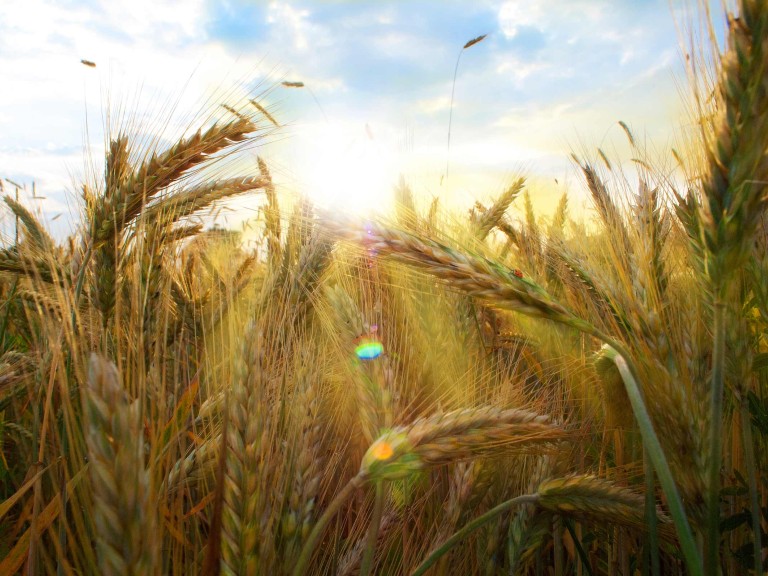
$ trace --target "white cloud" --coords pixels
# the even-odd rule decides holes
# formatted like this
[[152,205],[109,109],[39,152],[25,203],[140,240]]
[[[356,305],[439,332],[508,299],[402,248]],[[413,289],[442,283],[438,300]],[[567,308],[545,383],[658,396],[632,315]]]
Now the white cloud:
[[532,61],[526,61],[510,54],[504,56],[495,68],[496,74],[505,76],[513,79],[518,85],[524,80],[534,73],[544,70],[550,67],[548,64]]
[[[451,99],[447,96],[438,97],[422,100],[417,103],[418,109],[425,114],[429,115],[449,110]],[[453,107],[456,107],[455,102]]]
[[[212,105],[225,101],[220,86],[231,86],[243,78],[304,81],[313,92],[279,88],[264,99],[279,108],[277,116],[289,136],[274,149],[288,157],[296,153],[295,177],[319,180],[326,176],[306,173],[309,158],[321,158],[329,165],[344,154],[348,143],[363,134],[366,121],[374,128],[377,145],[388,141],[386,134],[406,122],[416,132],[409,175],[424,170],[425,189],[438,183],[445,169],[447,121],[456,48],[447,31],[431,29],[428,11],[421,22],[410,8],[395,2],[378,3],[369,10],[341,9],[337,2],[327,13],[325,2],[258,2],[260,37],[214,40],[206,36],[214,0],[92,0],[89,8],[80,0],[0,0],[0,65],[4,84],[0,89],[0,177],[13,174],[36,179],[40,193],[54,198],[82,175],[86,111],[95,157],[103,147],[103,107],[112,98],[112,108],[137,115],[144,131],[157,137],[171,108],[192,114],[206,97]],[[567,138],[578,134],[590,143],[600,141],[619,118],[659,135],[675,118],[658,104],[671,86],[665,105],[676,98],[671,81],[665,81],[665,71],[675,62],[674,29],[663,49],[659,21],[671,16],[638,10],[629,0],[614,3],[610,0],[487,0],[483,5],[499,29],[462,32],[462,39],[489,30],[489,41],[464,56],[456,88],[451,149],[451,186],[472,175],[478,192],[492,179],[526,161],[533,172],[551,173],[567,162]],[[362,60],[365,53],[382,63],[382,79],[374,90],[353,74],[381,73]],[[224,25],[238,20],[237,8],[249,0],[223,5],[216,0],[216,10],[230,10]],[[352,160],[376,165],[379,149],[364,140],[366,154]],[[358,176],[362,181],[373,174],[388,186],[397,177],[365,169]],[[311,94],[316,95],[333,126],[326,124]],[[425,62],[431,71],[414,79],[414,69]],[[334,130],[346,136],[342,142],[331,142],[327,134]],[[96,69],[80,65],[81,57],[96,62]],[[337,123],[357,117],[355,127]]]
[[111,0],[100,0],[99,7],[100,19],[129,37],[134,42],[147,40],[168,45],[172,45],[193,39],[204,40],[205,0],[132,0],[128,3],[118,2]]
[[298,9],[285,2],[272,1],[268,6],[266,22],[272,26],[272,39],[278,42],[282,48],[289,38],[293,49],[300,53],[305,53],[333,45],[335,37],[323,26],[311,20],[312,13],[306,9]]
[[525,0],[510,0],[503,3],[498,12],[498,20],[500,28],[507,38],[514,38],[518,33],[520,27],[531,26],[538,28],[543,24],[544,15],[548,11],[544,8],[550,2],[532,2]]
[[[221,86],[232,86],[248,72],[249,80],[262,75],[254,57],[242,58],[238,66],[222,46],[206,40],[206,0],[126,1],[101,0],[93,6],[63,5],[46,0],[1,0],[0,5],[0,62],[4,83],[0,95],[0,177],[17,177],[29,184],[34,179],[41,194],[48,197],[45,203],[68,202],[68,194],[88,172],[85,150],[90,147],[94,158],[103,153],[105,114],[108,108],[114,120],[149,133],[174,132],[174,126],[165,124],[173,110],[190,114],[201,109],[205,100],[210,98],[209,107],[225,100]],[[96,62],[95,69],[80,64],[81,58]],[[102,163],[95,159],[97,172]],[[228,70],[231,78],[223,78]]]

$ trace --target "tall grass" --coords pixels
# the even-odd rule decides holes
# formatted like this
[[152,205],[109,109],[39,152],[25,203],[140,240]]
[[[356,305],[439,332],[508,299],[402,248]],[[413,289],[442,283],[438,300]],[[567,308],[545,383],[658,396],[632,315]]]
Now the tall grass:
[[[372,222],[318,212],[306,199],[290,204],[261,158],[249,165],[230,161],[280,126],[262,99],[229,103],[164,147],[149,145],[125,125],[111,135],[101,178],[82,183],[83,222],[73,239],[59,246],[30,209],[8,196],[4,200],[20,231],[0,252],[0,574],[631,574],[759,573],[763,571],[768,421],[768,267],[765,219],[768,11],[762,2],[742,0],[724,53],[715,63],[715,100],[700,100],[698,152],[675,159],[692,175],[685,190],[647,159],[624,124],[637,161],[637,185],[600,150],[605,170],[589,159],[575,159],[597,216],[590,227],[571,218],[567,193],[549,222],[535,214],[525,179],[519,178],[488,207],[477,204],[467,216],[446,213],[436,202],[423,211],[404,180],[396,189],[396,209],[391,219]],[[228,198],[248,192],[261,206],[255,249],[244,249],[239,232],[201,227],[195,217]],[[523,216],[515,221],[509,211],[517,203]]]

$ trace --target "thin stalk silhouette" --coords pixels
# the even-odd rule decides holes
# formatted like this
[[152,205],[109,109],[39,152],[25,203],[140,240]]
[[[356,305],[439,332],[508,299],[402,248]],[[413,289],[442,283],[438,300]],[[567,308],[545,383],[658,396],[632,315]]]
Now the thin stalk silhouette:
[[311,88],[301,81],[284,81],[280,84],[284,87],[289,88],[306,88],[309,92],[318,107],[322,113],[325,119],[326,123],[328,123],[328,118],[323,108]]
[[447,149],[446,168],[444,178],[447,179],[449,170],[450,150],[451,131],[452,119],[452,114],[457,74],[461,56],[465,50],[483,41],[487,36],[487,34],[483,34],[468,41],[459,52],[455,67],[453,80],[449,116],[447,143]]

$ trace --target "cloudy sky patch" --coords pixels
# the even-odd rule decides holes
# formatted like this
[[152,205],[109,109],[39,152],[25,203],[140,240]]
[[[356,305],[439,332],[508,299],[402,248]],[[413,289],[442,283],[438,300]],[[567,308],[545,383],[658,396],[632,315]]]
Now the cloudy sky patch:
[[[685,79],[672,9],[666,0],[517,0],[378,2],[260,2],[248,0],[6,0],[0,4],[0,65],[4,82],[0,94],[0,177],[36,186],[49,201],[39,203],[48,216],[60,212],[85,174],[84,152],[89,147],[97,159],[104,147],[105,109],[111,108],[112,125],[131,126],[147,138],[172,138],[199,112],[238,94],[256,93],[285,127],[259,150],[272,164],[283,189],[361,208],[381,205],[402,172],[423,195],[463,203],[495,193],[522,168],[543,182],[573,173],[568,156],[574,143],[589,148],[614,143],[621,150],[621,133],[615,129],[620,119],[660,146],[670,143],[683,118],[676,87]],[[486,33],[486,40],[462,52],[455,87],[450,155],[446,146],[454,66],[465,41]],[[304,81],[305,89],[282,88],[282,80]],[[172,111],[179,120],[166,126],[163,120]],[[81,58],[96,62],[95,69],[82,65]],[[447,160],[451,177],[441,183]],[[331,178],[343,192],[331,192]],[[539,197],[555,194],[545,189]]]

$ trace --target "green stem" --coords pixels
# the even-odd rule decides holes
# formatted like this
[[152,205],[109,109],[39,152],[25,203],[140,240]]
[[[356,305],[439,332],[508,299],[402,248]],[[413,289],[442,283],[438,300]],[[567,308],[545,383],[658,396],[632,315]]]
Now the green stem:
[[5,339],[7,335],[6,331],[7,323],[10,313],[11,303],[13,298],[16,294],[19,279],[17,275],[15,279],[9,294],[2,306],[6,309],[2,320],[0,323],[0,353],[5,353]]
[[569,532],[574,543],[577,553],[579,556],[583,567],[589,576],[593,576],[589,560],[589,558],[582,545],[579,537],[571,521],[566,517],[562,517],[564,523],[566,528]]
[[595,334],[616,351],[617,356],[613,359],[622,377],[644,444],[660,482],[666,496],[670,512],[678,534],[680,545],[686,564],[691,576],[703,576],[703,566],[682,502],[681,498],[659,440],[655,432],[636,379],[636,370],[623,346],[607,337]]
[[92,241],[90,242],[84,257],[77,275],[72,307],[71,320],[72,329],[74,334],[77,334],[77,312],[79,308],[79,301],[82,291],[87,268],[92,254]]
[[643,449],[643,458],[646,486],[645,503],[646,507],[645,512],[646,521],[648,528],[648,540],[650,564],[650,573],[653,576],[660,576],[659,544],[655,494],[655,483],[654,472],[647,449]]
[[[706,574],[715,575],[719,573],[719,547],[720,533],[719,529],[720,515],[720,472],[722,453],[722,422],[724,379],[725,347],[725,305],[718,295],[713,303],[713,347],[711,387],[710,393],[709,438],[709,451],[707,477],[707,521],[705,555]],[[715,292],[717,295],[720,290],[716,287]]]
[[517,505],[532,503],[538,502],[539,494],[529,494],[527,495],[522,495],[502,503],[467,524],[453,535],[435,550],[411,573],[411,576],[421,576],[445,554],[455,545],[486,523],[495,518],[504,512]]
[[368,531],[366,545],[360,568],[359,576],[368,576],[372,568],[383,510],[386,497],[386,491],[384,481],[380,480],[375,482],[375,489],[374,506],[371,520]]
[[341,507],[354,492],[367,481],[367,477],[363,472],[359,472],[356,476],[351,479],[328,506],[315,524],[306,541],[292,573],[293,576],[303,576],[306,574],[308,565],[316,546],[319,542],[325,528]]
[[564,560],[562,534],[562,523],[560,517],[560,515],[556,514],[553,520],[553,542],[554,568],[555,576],[563,576],[564,572]]
[[750,504],[752,520],[752,528],[754,536],[754,552],[755,574],[762,574],[762,546],[761,523],[761,514],[757,482],[757,474],[751,424],[746,394],[743,394],[740,405],[740,414],[744,455],[747,472],[747,478],[749,486]]

